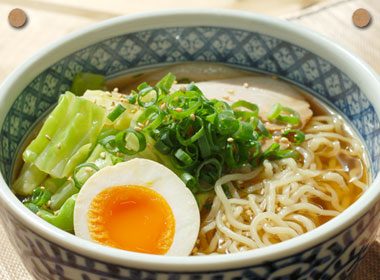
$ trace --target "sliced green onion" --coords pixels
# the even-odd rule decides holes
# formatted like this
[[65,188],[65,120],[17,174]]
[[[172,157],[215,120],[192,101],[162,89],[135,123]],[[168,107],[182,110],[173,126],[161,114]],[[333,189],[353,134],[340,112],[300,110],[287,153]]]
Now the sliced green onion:
[[282,111],[283,111],[290,114],[291,115],[280,115],[276,117],[276,119],[282,122],[283,122],[295,125],[299,124],[300,120],[300,116],[299,113],[292,109],[288,107],[282,107]]
[[156,85],[161,91],[161,92],[165,94],[165,95],[169,93],[170,89],[172,86],[176,78],[173,74],[169,72],[169,73],[162,78]]
[[109,152],[113,154],[118,152],[119,151],[116,144],[115,139],[116,138],[115,135],[108,135],[99,141],[100,144]]
[[74,186],[78,189],[80,190],[83,185],[83,183],[79,181],[76,177],[77,172],[82,168],[87,167],[93,169],[91,170],[99,171],[99,169],[95,164],[91,163],[83,163],[75,167],[73,171],[72,176],[74,182]]
[[197,179],[189,173],[187,172],[185,172],[180,175],[180,177],[181,179],[190,190],[192,193],[196,193],[199,189],[199,185]]
[[51,195],[49,191],[40,187],[36,187],[38,188],[34,189],[32,194],[31,201],[27,201],[34,204],[39,207],[46,204],[50,199],[51,197]]
[[304,133],[299,130],[293,129],[289,129],[291,130],[286,130],[282,135],[283,137],[287,137],[290,141],[296,144],[300,144],[305,141],[305,137]]
[[233,138],[236,139],[238,139],[242,141],[246,141],[252,139],[253,132],[253,128],[252,125],[246,122],[242,121],[240,121],[239,124],[239,129],[233,134]]
[[[146,146],[146,139],[144,135],[140,132],[130,128],[127,129],[122,131],[120,131],[117,135],[116,133],[115,141],[118,148],[120,152],[125,154],[128,155],[133,155],[145,150]],[[136,150],[128,149],[127,146],[126,137],[131,134],[133,135],[137,138],[138,142],[138,147]]]
[[154,105],[153,105],[149,107],[138,117],[137,122],[138,123],[144,124],[148,122],[149,124],[144,127],[143,130],[145,132],[150,132],[157,128],[162,122],[165,116],[165,114],[158,106]]
[[121,104],[118,104],[115,108],[107,117],[109,120],[114,121],[126,110]]
[[239,145],[234,142],[230,143],[227,143],[225,151],[226,152],[226,156],[225,158],[226,162],[230,168],[235,168],[240,167],[239,163],[240,157],[240,152]]
[[258,117],[259,108],[258,107],[256,104],[248,102],[249,101],[240,100],[236,102],[234,102],[231,106],[231,108],[234,109],[241,107],[243,107],[251,111],[236,111],[235,109],[235,115],[242,117],[248,120],[251,117]]
[[179,148],[178,150],[173,153],[171,157],[173,165],[177,168],[182,169],[186,169],[190,167],[195,163],[196,159],[193,159],[189,153],[185,152],[183,149]]
[[201,191],[206,192],[212,190],[214,187],[214,183],[221,177],[222,171],[222,166],[220,162],[216,159],[215,158],[211,158],[201,163],[196,170],[196,176],[195,176],[198,181],[201,179],[205,182],[211,185],[209,188],[203,188],[201,183],[199,187]]
[[165,154],[169,154],[171,152],[171,148],[165,144],[162,140],[158,139],[160,140],[157,140],[155,144],[154,145],[154,146],[160,153]]
[[[146,108],[151,106],[157,103],[158,102],[159,92],[157,87],[146,87],[142,89],[141,89],[138,94],[137,97],[137,101],[140,106]],[[143,98],[149,96],[147,95],[152,94],[153,91],[153,97],[148,100],[149,101],[144,101]]]
[[277,104],[274,104],[270,112],[267,116],[268,120],[272,121],[273,120],[277,118],[280,114],[282,110],[282,105],[279,103],[275,103]]
[[218,113],[216,118],[217,130],[221,135],[232,135],[238,130],[240,126],[239,122],[240,121],[235,118],[234,114],[228,111],[223,111],[219,113]]
[[202,105],[202,100],[200,96],[197,92],[193,91],[188,91],[184,93],[181,91],[177,91],[169,96],[167,103],[167,108],[171,115],[178,119],[183,119],[190,116],[190,115],[195,113],[198,108]]
[[[201,137],[204,133],[204,127],[203,120],[199,117],[195,117],[195,121],[191,121],[190,119],[186,119],[176,126],[176,136],[178,140],[181,144],[185,146],[189,145],[193,143]],[[189,133],[192,136],[188,137]],[[188,131],[191,129],[193,132]]]

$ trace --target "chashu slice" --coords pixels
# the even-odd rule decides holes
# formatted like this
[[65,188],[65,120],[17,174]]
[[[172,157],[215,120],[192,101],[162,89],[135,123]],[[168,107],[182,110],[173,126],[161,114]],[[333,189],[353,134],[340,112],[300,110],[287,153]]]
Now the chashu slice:
[[[259,117],[263,122],[267,129],[271,131],[280,130],[288,126],[283,123],[274,123],[269,122],[267,116],[270,112],[274,104],[279,103],[283,106],[291,108],[299,113],[301,122],[298,127],[301,128],[309,121],[313,114],[310,105],[298,91],[284,82],[268,77],[256,77],[248,76],[246,77],[242,77],[195,83],[198,86],[208,99],[216,99],[223,100],[230,104],[239,100],[246,100],[259,106]],[[178,89],[184,85],[179,84],[175,85],[175,89]]]

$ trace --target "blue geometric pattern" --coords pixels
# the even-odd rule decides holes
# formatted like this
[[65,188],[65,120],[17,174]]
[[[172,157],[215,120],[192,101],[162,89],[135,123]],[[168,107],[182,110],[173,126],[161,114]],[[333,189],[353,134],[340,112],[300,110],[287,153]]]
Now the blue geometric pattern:
[[[30,129],[57,100],[59,95],[69,89],[72,80],[76,73],[83,71],[97,73],[111,77],[117,77],[138,68],[166,65],[172,63],[195,61],[217,62],[251,71],[266,73],[280,77],[323,99],[343,114],[351,122],[365,142],[373,164],[373,176],[379,172],[380,146],[380,122],[371,104],[355,83],[342,71],[327,61],[306,50],[288,42],[258,33],[235,29],[205,26],[156,29],[127,34],[103,41],[76,52],[60,60],[40,74],[23,90],[12,106],[1,128],[0,143],[0,169],[4,177],[9,181],[13,160],[24,137]],[[166,279],[170,280],[189,279],[236,279],[345,279],[365,254],[380,219],[380,203],[349,228],[342,231],[328,241],[308,249],[294,256],[280,259],[254,266],[233,270],[192,273],[174,273],[136,270],[126,266],[117,266],[79,255],[48,241],[26,228],[10,212],[2,217],[10,230],[9,236],[19,252],[23,254],[23,260],[38,279]]]

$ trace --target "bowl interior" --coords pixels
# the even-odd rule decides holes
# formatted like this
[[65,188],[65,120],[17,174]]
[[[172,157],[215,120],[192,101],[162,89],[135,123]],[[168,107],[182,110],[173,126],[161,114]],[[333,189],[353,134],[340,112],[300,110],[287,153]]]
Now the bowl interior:
[[379,119],[371,103],[358,86],[343,71],[319,56],[293,43],[260,33],[236,29],[211,26],[191,26],[187,27],[160,28],[141,31],[114,37],[91,45],[73,53],[57,61],[33,79],[22,91],[10,108],[1,127],[0,146],[0,170],[7,183],[10,182],[13,162],[24,137],[45,111],[57,102],[59,95],[69,89],[73,78],[77,72],[89,72],[102,74],[110,78],[119,77],[128,73],[189,61],[216,62],[251,71],[275,75],[303,89],[326,102],[345,117],[356,129],[365,144],[371,159],[372,180],[379,170],[380,147]]

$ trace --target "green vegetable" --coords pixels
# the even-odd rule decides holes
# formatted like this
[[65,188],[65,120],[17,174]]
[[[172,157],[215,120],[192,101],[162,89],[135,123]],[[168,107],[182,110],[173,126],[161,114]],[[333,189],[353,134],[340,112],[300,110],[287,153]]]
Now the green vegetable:
[[109,120],[114,121],[126,110],[121,104],[118,104],[115,108],[107,117]]
[[[51,200],[51,209],[55,210],[59,209],[66,200],[71,196],[79,191],[75,186],[74,180],[71,178],[66,180],[66,182],[58,189],[56,193],[52,195]],[[107,166],[113,166],[113,157],[110,153],[106,151],[102,145],[98,144],[94,149],[91,154],[89,158],[87,159],[86,163],[91,163],[97,166],[97,168],[101,169]],[[84,184],[89,177],[95,173],[95,172],[88,173],[84,168],[79,168],[81,169],[76,172],[75,177],[79,184]]]
[[95,144],[96,139],[105,122],[106,112],[104,109],[87,100],[74,96],[71,92],[67,92],[59,98],[58,104],[45,122],[38,135],[30,144],[23,153],[24,162],[32,163],[40,170],[54,177],[59,178],[67,177],[77,165],[85,161],[91,149]]
[[25,206],[38,215],[43,219],[53,225],[61,229],[69,232],[73,232],[74,228],[73,223],[73,219],[75,203],[77,198],[77,194],[74,194],[64,202],[57,215],[55,215],[49,211],[45,210],[33,203],[26,203]]
[[20,174],[14,183],[11,187],[14,191],[16,193],[22,195],[28,195],[32,193],[34,189],[40,185],[45,179],[47,176],[47,174],[38,169],[33,163],[25,162],[23,166]]
[[86,90],[107,90],[106,86],[105,77],[102,75],[95,74],[91,73],[86,73],[80,72],[74,77],[73,82],[70,91],[76,95],[78,96],[82,96]]

